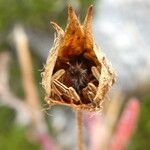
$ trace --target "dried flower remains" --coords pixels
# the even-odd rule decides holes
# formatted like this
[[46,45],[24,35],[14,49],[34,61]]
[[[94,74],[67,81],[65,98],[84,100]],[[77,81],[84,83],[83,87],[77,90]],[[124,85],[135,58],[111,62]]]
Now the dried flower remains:
[[116,76],[113,69],[102,52],[100,48],[95,44],[92,33],[92,12],[93,8],[91,5],[89,8],[83,24],[81,25],[71,5],[68,9],[68,21],[67,26],[65,31],[55,23],[51,22],[52,25],[56,31],[57,35],[54,41],[54,44],[49,53],[42,77],[43,77],[42,82],[44,88],[46,92],[46,100],[48,104],[52,105],[56,104],[60,104],[70,106],[78,110],[97,111],[101,110],[101,105],[106,94],[115,81],[116,80]]

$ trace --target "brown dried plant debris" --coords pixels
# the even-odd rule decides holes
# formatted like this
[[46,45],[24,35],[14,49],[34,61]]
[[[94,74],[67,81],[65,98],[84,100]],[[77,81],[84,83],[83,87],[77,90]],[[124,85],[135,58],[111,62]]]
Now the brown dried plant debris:
[[67,26],[65,31],[55,23],[51,21],[52,27],[56,30],[57,36],[54,41],[54,44],[49,53],[42,77],[42,84],[46,92],[46,98],[47,103],[51,105],[58,104],[66,105],[74,108],[78,110],[96,111],[100,111],[102,106],[101,105],[105,96],[108,91],[112,86],[116,80],[116,76],[114,71],[112,67],[104,55],[101,50],[95,43],[92,33],[92,14],[93,8],[91,5],[88,10],[84,21],[82,25],[80,23],[71,5],[68,9],[68,21]]

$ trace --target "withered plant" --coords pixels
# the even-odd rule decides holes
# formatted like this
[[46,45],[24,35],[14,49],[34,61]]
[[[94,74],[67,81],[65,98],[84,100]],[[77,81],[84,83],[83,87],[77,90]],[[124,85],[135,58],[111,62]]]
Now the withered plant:
[[56,31],[57,35],[54,40],[54,44],[49,53],[42,77],[42,84],[45,90],[46,94],[45,99],[49,105],[53,105],[58,104],[69,106],[77,110],[77,117],[79,128],[79,134],[78,138],[79,142],[79,149],[81,150],[83,149],[82,122],[82,116],[81,111],[88,111],[93,112],[100,111],[102,107],[102,103],[106,94],[114,83],[116,79],[115,73],[112,67],[99,47],[95,43],[92,33],[92,14],[93,8],[91,5],[88,10],[84,21],[82,25],[80,23],[71,5],[68,9],[68,21],[67,26],[65,31],[55,23],[51,22],[52,25]]

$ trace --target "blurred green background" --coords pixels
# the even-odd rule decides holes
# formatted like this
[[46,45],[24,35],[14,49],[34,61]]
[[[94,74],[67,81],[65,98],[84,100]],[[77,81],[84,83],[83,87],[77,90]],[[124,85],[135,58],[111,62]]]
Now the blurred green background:
[[[49,34],[53,33],[49,25],[49,20],[55,21],[64,27],[66,23],[67,17],[66,9],[68,1],[64,0],[4,0],[0,0],[0,51],[6,50],[10,50],[12,55],[14,59],[11,61],[10,74],[10,86],[12,90],[18,97],[23,98],[24,94],[23,93],[21,82],[21,78],[18,61],[17,62],[17,57],[13,49],[12,45],[8,42],[9,34],[11,30],[15,23],[22,23],[25,27],[30,28],[36,31],[48,32]],[[26,137],[26,133],[24,128],[18,128],[15,123],[15,112],[9,108],[4,106],[0,108],[0,150],[39,150],[40,146],[35,142],[30,142]],[[150,148],[150,121],[149,117],[150,111],[149,107],[150,105],[150,94],[146,93],[139,96],[141,103],[141,111],[139,121],[134,135],[127,148],[127,150],[139,150],[146,149]],[[40,84],[41,80],[39,69],[43,68],[43,63],[41,59],[32,51],[32,55],[34,67],[34,73],[40,95],[41,99],[41,104],[43,100],[43,90]],[[78,0],[78,3],[71,1],[75,5],[79,5],[78,13],[81,14],[80,18],[83,18],[82,14],[85,14],[86,7],[96,2],[93,0]],[[49,130],[51,128],[50,125],[49,126]],[[48,124],[50,123],[47,121]]]

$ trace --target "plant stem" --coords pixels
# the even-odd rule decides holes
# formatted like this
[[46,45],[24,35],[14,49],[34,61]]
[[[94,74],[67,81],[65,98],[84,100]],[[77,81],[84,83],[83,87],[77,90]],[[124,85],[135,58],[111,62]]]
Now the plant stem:
[[77,131],[78,137],[77,135],[78,140],[77,138],[78,144],[78,150],[84,150],[84,140],[83,127],[83,115],[81,111],[77,111],[76,113],[77,127]]

